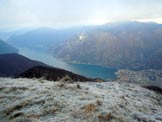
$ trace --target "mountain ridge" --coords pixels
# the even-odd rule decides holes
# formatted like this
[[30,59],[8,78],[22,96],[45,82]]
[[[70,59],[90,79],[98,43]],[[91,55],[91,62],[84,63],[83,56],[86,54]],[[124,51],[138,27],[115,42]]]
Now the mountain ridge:
[[51,81],[57,81],[63,79],[66,81],[67,79],[67,82],[80,81],[95,81],[95,79],[89,78],[87,78],[83,76],[73,73],[69,71],[66,71],[66,70],[53,67],[38,66],[34,66],[36,67],[33,67],[25,71],[17,76],[17,77],[26,78],[41,78]]
[[[21,77],[26,78],[43,78],[47,80],[56,81],[59,79],[63,79],[73,81],[97,81],[97,79],[93,79],[82,76],[63,69],[58,68],[50,66],[38,61],[34,60],[32,60],[24,56],[17,54],[2,54],[4,55],[0,55],[0,77],[12,77],[17,78]],[[105,81],[103,80],[102,80],[103,82]]]
[[[129,22],[124,22],[124,25],[123,23],[119,23],[109,24],[109,27],[107,24],[99,27],[88,33],[84,32],[80,33],[80,35],[76,35],[74,36],[62,45],[56,49],[53,50],[53,55],[66,61],[72,62],[92,64],[115,67],[118,68],[138,70],[143,69],[162,69],[162,64],[159,62],[162,62],[162,25],[153,23]],[[84,38],[82,37],[84,34]],[[81,35],[82,39],[80,37]]]
[[47,66],[47,65],[38,61],[36,61],[26,58],[26,57],[16,53],[11,53],[9,54],[1,54],[0,57],[0,72],[1,76],[6,77],[14,77],[18,75],[22,72],[23,72],[28,69],[34,66],[42,65],[43,66]]
[[18,49],[17,49],[11,45],[6,42],[2,40],[0,40],[0,54],[14,53],[18,53]]

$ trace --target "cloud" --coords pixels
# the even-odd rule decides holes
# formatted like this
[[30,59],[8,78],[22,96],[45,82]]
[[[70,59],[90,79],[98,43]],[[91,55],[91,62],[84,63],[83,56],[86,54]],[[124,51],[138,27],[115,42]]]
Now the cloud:
[[72,26],[76,25],[97,24],[101,24],[107,21],[128,20],[152,20],[156,22],[161,22],[161,20],[157,20],[162,16],[162,1],[160,0],[139,0],[141,1],[133,0],[1,0],[0,3],[0,27],[3,28],[10,28],[33,27],[39,27],[43,26],[58,27]]
[[162,24],[162,18],[154,18],[150,19],[140,19],[136,21],[143,22],[155,22],[161,24]]

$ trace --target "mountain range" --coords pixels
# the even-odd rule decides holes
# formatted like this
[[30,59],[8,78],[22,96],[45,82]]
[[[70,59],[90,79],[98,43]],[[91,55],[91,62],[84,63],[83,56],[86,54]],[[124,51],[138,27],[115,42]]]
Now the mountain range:
[[20,48],[28,48],[34,50],[44,51],[49,52],[51,48],[52,49],[53,49],[59,46],[68,39],[73,36],[77,33],[81,32],[83,30],[87,30],[85,31],[91,30],[92,27],[73,27],[75,28],[62,29],[44,28],[39,28],[30,30],[21,34],[14,34],[7,39],[7,42],[11,44],[19,49]]
[[53,55],[66,61],[76,63],[81,63],[101,65],[110,67],[114,67],[122,69],[131,69],[135,70],[146,69],[162,69],[162,25],[154,23],[145,23],[130,21],[126,21],[128,22],[110,23],[100,26],[99,26],[88,32],[83,31],[70,38],[63,44],[57,48],[53,49]]
[[151,23],[147,23],[132,21],[126,21],[122,22],[113,22],[109,23],[99,26],[90,26],[80,27],[61,29],[43,28],[35,29],[25,32],[21,34],[14,34],[6,41],[19,49],[22,48],[26,48],[33,49],[39,51],[45,51],[49,53],[55,57],[71,63],[78,63],[89,64],[100,65],[108,67],[112,67],[122,69],[140,70],[149,69],[162,69],[162,25],[160,24],[149,22]]

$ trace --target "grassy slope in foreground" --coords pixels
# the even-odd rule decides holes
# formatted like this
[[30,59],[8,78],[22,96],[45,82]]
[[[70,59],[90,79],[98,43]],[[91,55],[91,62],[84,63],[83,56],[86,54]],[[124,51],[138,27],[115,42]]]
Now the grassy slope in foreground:
[[159,94],[141,87],[133,84],[114,82],[95,83],[89,82],[68,83],[58,82],[50,82],[45,80],[37,79],[20,79],[0,78],[0,117],[0,121],[5,122],[9,121],[16,122],[20,121],[25,122],[29,121],[34,122],[64,122],[62,121],[71,122],[109,122],[137,122],[141,121],[148,122],[150,121],[155,122],[162,122],[162,96]]

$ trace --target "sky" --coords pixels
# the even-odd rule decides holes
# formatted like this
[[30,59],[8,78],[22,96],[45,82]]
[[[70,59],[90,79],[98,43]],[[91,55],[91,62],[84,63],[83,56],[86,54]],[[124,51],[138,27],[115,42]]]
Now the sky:
[[0,29],[13,28],[36,27],[47,27],[58,28],[75,26],[86,25],[98,25],[103,24],[109,22],[116,21],[135,20],[144,22],[151,21],[162,23],[162,0],[0,0]]

